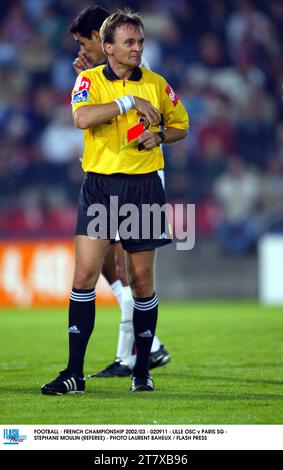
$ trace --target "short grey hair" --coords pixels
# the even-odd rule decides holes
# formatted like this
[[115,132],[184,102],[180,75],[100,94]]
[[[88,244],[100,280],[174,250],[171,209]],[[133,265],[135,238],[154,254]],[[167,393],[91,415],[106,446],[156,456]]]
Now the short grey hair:
[[114,44],[114,37],[116,29],[122,26],[131,25],[144,30],[144,25],[142,19],[137,13],[133,13],[129,8],[124,10],[118,10],[107,18],[103,23],[100,29],[100,36],[102,44],[109,43]]

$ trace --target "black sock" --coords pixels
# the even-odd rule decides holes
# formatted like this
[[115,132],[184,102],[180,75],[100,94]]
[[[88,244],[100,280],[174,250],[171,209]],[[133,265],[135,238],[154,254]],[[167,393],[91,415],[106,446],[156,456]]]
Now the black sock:
[[73,288],[70,296],[69,319],[69,359],[67,368],[71,372],[76,374],[81,377],[83,376],[83,367],[86,348],[90,337],[94,327],[95,313],[95,289],[77,289]]
[[158,296],[154,293],[150,298],[134,298],[134,303],[133,322],[135,338],[136,351],[137,359],[133,371],[133,375],[137,377],[143,377],[148,375],[149,367],[149,357],[152,344],[155,333],[158,311]]

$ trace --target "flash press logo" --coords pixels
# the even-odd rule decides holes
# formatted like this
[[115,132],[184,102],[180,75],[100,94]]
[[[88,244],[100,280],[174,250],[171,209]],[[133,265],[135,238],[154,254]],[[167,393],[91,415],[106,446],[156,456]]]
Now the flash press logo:
[[174,237],[177,250],[191,250],[195,244],[195,204],[176,204],[172,205],[168,203],[161,206],[157,203],[151,204],[143,204],[139,206],[129,203],[120,205],[118,196],[110,196],[110,204],[108,209],[102,204],[93,204],[88,207],[87,215],[93,218],[87,226],[87,233],[89,237],[104,239],[115,239],[118,231],[120,239],[126,240],[133,239],[152,240],[173,239],[171,224],[174,226]]
[[7,445],[18,445],[28,438],[27,437],[26,435],[20,435],[19,429],[17,428],[9,428],[3,430],[3,434],[4,444]]

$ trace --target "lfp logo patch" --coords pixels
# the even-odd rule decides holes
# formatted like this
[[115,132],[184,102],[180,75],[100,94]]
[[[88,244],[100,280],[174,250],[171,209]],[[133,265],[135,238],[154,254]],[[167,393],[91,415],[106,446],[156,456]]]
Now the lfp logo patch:
[[165,90],[165,91],[172,102],[174,106],[176,106],[179,100],[179,98],[178,96],[170,85],[169,84]]
[[89,92],[87,90],[83,90],[79,92],[74,94],[72,97],[72,104],[76,104],[84,102],[88,102],[89,98]]
[[4,442],[2,442],[6,445],[18,445],[28,438],[27,437],[26,435],[20,435],[19,429],[17,428],[11,428],[7,429],[4,429],[3,432],[3,438]]
[[89,91],[91,83],[91,80],[88,78],[84,76],[79,76],[76,81],[74,88],[74,93],[81,91],[85,89],[85,90]]

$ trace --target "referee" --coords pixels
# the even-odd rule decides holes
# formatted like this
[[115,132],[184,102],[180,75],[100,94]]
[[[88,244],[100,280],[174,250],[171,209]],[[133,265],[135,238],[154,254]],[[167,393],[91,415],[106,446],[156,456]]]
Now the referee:
[[[112,216],[111,197],[118,201],[118,218],[120,239],[127,254],[127,266],[130,285],[134,300],[133,320],[137,358],[133,371],[131,391],[153,391],[153,380],[149,375],[149,356],[157,322],[158,298],[154,289],[154,267],[155,249],[172,241],[166,236],[166,220],[162,219],[159,238],[151,226],[150,237],[137,236],[128,238],[121,229],[124,219],[120,215],[120,209],[130,204],[136,207],[139,213],[137,224],[143,225],[141,217],[143,207],[148,204],[162,207],[165,203],[164,191],[157,171],[165,166],[160,144],[169,144],[185,138],[188,127],[188,116],[182,103],[163,77],[140,66],[144,38],[142,21],[139,16],[128,11],[119,10],[105,20],[100,30],[101,40],[108,63],[83,72],[77,78],[72,95],[73,114],[75,126],[84,130],[84,150],[82,166],[86,174],[80,194],[75,242],[75,274],[70,298],[69,321],[69,359],[67,367],[56,379],[41,388],[43,394],[83,393],[85,389],[83,366],[86,347],[94,326],[95,310],[95,289],[105,254],[112,240],[111,230]],[[101,207],[105,209],[106,218],[100,223],[108,228],[105,236],[100,236],[90,230],[94,213],[90,211],[91,207]],[[131,142],[129,136],[135,136],[135,131],[140,121],[144,121],[144,131]],[[161,120],[165,130],[160,132]]]
[[[88,375],[88,377],[96,378],[119,377],[130,376],[136,360],[135,349],[133,321],[133,299],[126,271],[126,258],[118,234],[114,243],[109,248],[104,258],[102,269],[102,273],[109,284],[119,304],[121,313],[115,360],[98,372]],[[88,7],[81,12],[73,21],[70,27],[70,31],[74,39],[80,46],[79,54],[73,63],[74,68],[77,74],[85,70],[105,63],[106,61],[104,52],[102,48],[99,31],[104,21],[110,14],[105,9],[97,5]],[[161,367],[169,363],[171,359],[170,353],[155,333],[151,349],[149,361],[149,368]],[[141,65],[144,67],[150,69],[143,55]],[[158,173],[164,185],[164,173],[161,169]],[[111,332],[107,330],[107,336]]]

